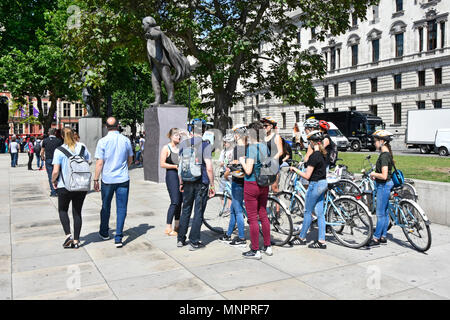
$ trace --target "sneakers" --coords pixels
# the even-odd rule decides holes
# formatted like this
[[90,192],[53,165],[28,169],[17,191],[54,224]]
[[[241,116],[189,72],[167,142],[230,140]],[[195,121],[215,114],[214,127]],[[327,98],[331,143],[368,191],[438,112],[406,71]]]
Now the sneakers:
[[104,236],[99,233],[98,233],[100,238],[103,240],[105,240],[105,241],[110,239],[109,234],[108,236]]
[[177,247],[180,248],[186,245],[186,242],[184,241],[178,241],[177,243]]
[[221,242],[228,243],[228,244],[232,242],[232,240],[231,236],[229,236],[226,234],[225,234],[218,239]]
[[251,250],[242,254],[244,258],[251,259],[259,260],[263,258],[262,257],[261,254],[259,250],[255,250],[251,249]]
[[123,245],[122,241],[118,242],[115,242],[116,249],[117,248],[122,248],[123,246]]
[[270,246],[264,246],[262,250],[261,251],[267,255],[270,256],[274,255],[273,254],[272,247]]
[[326,249],[327,247],[327,245],[318,241],[315,241],[315,242],[309,245],[308,248],[319,249]]
[[190,243],[189,251],[193,251],[204,248],[206,246],[203,243],[199,242],[197,243]]
[[245,239],[240,239],[239,237],[235,237],[229,244],[234,247],[246,247],[247,243]]
[[292,245],[299,245],[303,246],[307,244],[307,241],[305,240],[300,239],[300,237],[296,236],[294,239],[289,242],[291,246]]
[[381,237],[379,241],[381,245],[387,245],[387,239],[383,237]]

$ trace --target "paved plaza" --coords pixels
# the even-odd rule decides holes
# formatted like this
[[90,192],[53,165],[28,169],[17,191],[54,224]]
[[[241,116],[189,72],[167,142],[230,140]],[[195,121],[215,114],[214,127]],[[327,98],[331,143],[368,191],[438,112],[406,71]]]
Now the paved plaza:
[[[130,171],[132,181],[125,229],[124,248],[116,249],[112,240],[102,241],[98,238],[99,216],[101,202],[100,193],[88,193],[83,210],[82,246],[79,250],[61,248],[64,237],[57,210],[57,198],[50,198],[46,171],[28,171],[26,166],[27,154],[19,154],[19,168],[10,168],[10,155],[0,154],[0,299],[235,299],[450,299],[450,228],[435,224],[431,226],[433,241],[431,249],[424,255],[413,250],[398,227],[391,230],[388,245],[368,250],[349,249],[336,244],[330,236],[328,249],[322,251],[297,247],[275,248],[273,257],[264,256],[260,261],[242,259],[242,249],[232,248],[218,241],[218,237],[206,229],[202,230],[202,239],[208,247],[191,253],[187,247],[176,248],[176,237],[169,237],[164,234],[166,214],[169,200],[165,185],[145,182],[142,167]],[[113,207],[111,225],[114,229],[115,211]]]

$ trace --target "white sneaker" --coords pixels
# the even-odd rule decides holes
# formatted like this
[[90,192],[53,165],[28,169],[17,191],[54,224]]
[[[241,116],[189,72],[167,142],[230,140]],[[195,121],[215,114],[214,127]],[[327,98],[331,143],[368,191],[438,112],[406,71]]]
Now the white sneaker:
[[270,246],[266,247],[265,247],[262,249],[260,250],[266,254],[266,255],[271,256],[273,255],[272,247]]

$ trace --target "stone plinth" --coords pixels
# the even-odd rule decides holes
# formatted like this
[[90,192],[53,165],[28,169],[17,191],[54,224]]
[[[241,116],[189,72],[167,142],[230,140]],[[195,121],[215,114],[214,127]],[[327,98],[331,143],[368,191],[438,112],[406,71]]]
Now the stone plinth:
[[96,146],[99,139],[103,138],[103,131],[102,118],[79,118],[79,128],[80,142],[84,143],[91,154],[93,160],[94,159]]
[[160,167],[160,153],[163,146],[169,142],[167,135],[171,128],[176,128],[185,129],[188,115],[188,108],[180,105],[161,105],[147,108],[144,113],[144,122],[146,135],[146,139],[143,156],[144,172],[144,179],[150,181],[161,183],[165,181],[165,172],[166,170]]

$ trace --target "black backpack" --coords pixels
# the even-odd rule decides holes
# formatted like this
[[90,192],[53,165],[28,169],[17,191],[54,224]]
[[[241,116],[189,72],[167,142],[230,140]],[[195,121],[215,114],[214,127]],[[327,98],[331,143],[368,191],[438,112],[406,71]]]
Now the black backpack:
[[329,165],[331,166],[335,166],[338,158],[338,151],[336,143],[332,140],[330,136],[327,136],[330,142],[328,154],[327,156],[329,161]]

